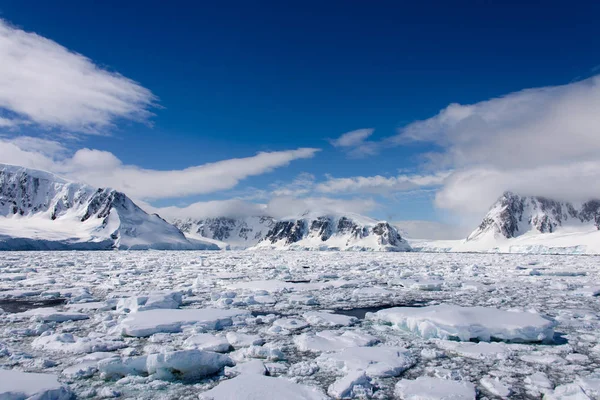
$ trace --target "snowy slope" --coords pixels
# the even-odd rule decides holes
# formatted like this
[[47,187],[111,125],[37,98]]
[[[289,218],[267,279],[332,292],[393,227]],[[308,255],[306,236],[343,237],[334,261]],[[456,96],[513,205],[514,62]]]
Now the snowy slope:
[[178,228],[189,238],[203,240],[207,240],[219,245],[221,248],[240,249],[244,249],[256,245],[267,233],[271,229],[275,223],[274,218],[263,216],[251,216],[249,217],[220,217],[200,219],[186,218],[188,219],[177,219],[171,222]]
[[507,191],[490,209],[480,225],[464,240],[434,241],[416,241],[411,244],[417,249],[428,251],[475,252],[498,252],[517,253],[600,254],[600,200],[591,200],[581,204],[561,202],[541,197],[524,197]]
[[68,181],[46,172],[0,164],[0,249],[7,250],[50,249],[109,249],[113,248],[128,249],[205,249],[217,247],[206,243],[190,241],[175,227],[165,221],[157,215],[149,215],[132,202],[125,194],[111,189],[96,189],[86,185]]
[[410,251],[410,246],[401,236],[396,229],[386,222],[376,220],[356,214],[322,215],[318,213],[306,213],[300,217],[286,218],[276,222],[263,239],[254,248],[305,250],[347,250],[370,251]]

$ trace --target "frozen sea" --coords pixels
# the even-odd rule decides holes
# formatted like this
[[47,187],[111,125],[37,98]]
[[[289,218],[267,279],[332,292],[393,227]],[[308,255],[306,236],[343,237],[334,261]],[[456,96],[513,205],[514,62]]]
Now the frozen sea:
[[322,399],[333,398],[414,399],[600,399],[600,256],[485,254],[242,251],[217,252],[119,251],[113,252],[0,252],[0,399],[126,398],[131,399]]

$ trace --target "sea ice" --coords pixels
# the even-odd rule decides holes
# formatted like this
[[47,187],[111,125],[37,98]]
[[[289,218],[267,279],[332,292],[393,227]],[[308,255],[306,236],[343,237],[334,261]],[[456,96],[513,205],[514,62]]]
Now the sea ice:
[[311,311],[303,314],[304,319],[311,325],[316,326],[337,327],[350,326],[358,322],[358,319],[354,317],[331,313],[316,311]]
[[367,315],[367,319],[382,323],[391,324],[397,328],[410,331],[418,334],[425,338],[440,338],[445,339],[456,338],[462,341],[468,341],[472,339],[487,341],[494,339],[524,342],[534,342],[553,339],[555,322],[540,315],[526,312],[508,311],[487,307],[465,307],[443,304],[438,306],[420,307],[398,307],[381,310]]
[[473,400],[477,397],[475,387],[471,382],[451,380],[431,377],[419,377],[414,380],[409,380],[403,379],[398,382],[395,387],[395,393],[400,399],[407,400]]
[[293,337],[294,341],[299,350],[304,351],[323,352],[327,352],[339,350],[350,347],[359,347],[370,346],[378,342],[377,338],[364,332],[356,331],[322,331],[315,333],[304,333]]
[[0,399],[7,400],[68,400],[72,398],[72,393],[66,388],[59,383],[55,375],[38,373],[28,373],[15,370],[10,370],[0,369]]
[[183,325],[199,325],[208,330],[220,329],[232,325],[232,317],[250,317],[249,311],[237,309],[213,309],[207,308],[205,309],[150,310],[131,314],[121,322],[120,327],[122,333],[127,336],[142,337],[150,336],[159,332],[171,333],[180,332]]
[[35,317],[35,318],[45,322],[62,322],[69,321],[84,320],[89,318],[89,316],[85,314],[76,312],[61,312],[54,308],[48,307],[50,308],[37,308],[29,310],[19,313],[12,315],[17,318]]
[[217,352],[222,353],[226,352],[230,350],[231,346],[227,338],[206,333],[202,333],[200,334],[192,335],[184,341],[183,346],[186,348],[195,348],[201,350]]
[[325,400],[329,398],[318,389],[319,388],[294,383],[284,378],[277,378],[269,377],[253,374],[242,374],[234,378],[222,382],[214,388],[206,392],[202,393],[200,398],[206,400],[239,400],[242,393],[244,399],[251,400]]
[[370,378],[399,376],[404,371],[413,366],[415,362],[406,349],[401,347],[380,346],[378,347],[357,347],[347,348],[334,353],[328,353],[320,355],[316,360],[319,366],[333,370],[340,370],[346,373],[354,371],[364,371]]

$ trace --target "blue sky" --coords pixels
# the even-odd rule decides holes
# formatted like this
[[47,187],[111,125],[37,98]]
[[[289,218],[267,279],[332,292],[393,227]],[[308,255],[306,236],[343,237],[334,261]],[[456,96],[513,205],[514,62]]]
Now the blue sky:
[[[517,95],[526,88],[568,88],[564,93],[556,89],[548,100],[541,93],[518,121],[504,116],[503,125],[493,126],[493,137],[485,151],[494,152],[495,139],[512,136],[505,131],[524,121],[542,121],[545,102],[570,99],[581,81],[595,87],[600,60],[599,2],[531,2],[527,4],[486,1],[404,3],[391,1],[373,2],[346,1],[314,2],[168,2],[64,1],[31,3],[7,0],[0,5],[0,18],[15,31],[33,32],[85,57],[98,68],[131,79],[156,97],[134,105],[155,115],[132,118],[126,112],[111,112],[92,134],[72,125],[86,117],[69,115],[70,123],[46,121],[35,115],[40,106],[26,108],[0,102],[0,116],[29,121],[18,126],[12,123],[1,132],[5,140],[29,153],[39,150],[28,137],[61,144],[60,151],[45,155],[61,165],[79,149],[92,149],[110,153],[124,165],[152,171],[174,171],[230,159],[252,157],[258,152],[282,152],[302,148],[321,149],[309,158],[302,156],[263,172],[243,177],[230,187],[153,196],[131,194],[154,207],[183,206],[198,202],[236,198],[259,203],[269,203],[275,191],[303,181],[303,192],[294,193],[294,198],[321,198],[370,202],[357,210],[378,218],[456,222],[469,208],[480,218],[483,205],[458,204],[447,207],[442,203],[462,197],[455,192],[479,193],[477,189],[452,188],[446,179],[434,179],[432,184],[413,183],[425,177],[442,176],[458,181],[457,172],[484,167],[504,172],[502,163],[464,155],[482,144],[477,142],[486,129],[466,142],[462,131],[442,140],[446,130],[461,130],[455,119],[451,127],[434,117],[453,103],[470,106],[516,92],[517,104],[530,97]],[[317,190],[318,186],[337,178],[379,177],[410,181],[410,185],[362,185],[357,189]],[[330,141],[357,129],[374,129],[372,135],[350,146],[333,146]],[[578,143],[579,151],[560,152],[553,158],[561,167],[581,158],[585,143]],[[480,188],[491,194],[480,201],[486,203],[507,187]],[[438,125],[433,133],[414,122],[425,119]],[[46,98],[44,87],[37,86],[35,96]],[[532,138],[560,135],[545,130]],[[487,115],[496,115],[502,103],[494,107]],[[91,185],[105,182],[88,176]],[[518,162],[510,167],[532,168]]]

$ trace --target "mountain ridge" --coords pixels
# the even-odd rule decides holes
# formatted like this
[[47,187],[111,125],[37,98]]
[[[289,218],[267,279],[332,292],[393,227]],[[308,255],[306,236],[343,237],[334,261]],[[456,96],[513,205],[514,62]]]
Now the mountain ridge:
[[187,239],[183,233],[156,214],[149,215],[123,193],[109,188],[94,188],[88,185],[70,181],[45,171],[5,164],[0,164],[0,249],[11,250],[54,249],[88,249],[101,250],[117,248],[122,249],[209,249],[215,246],[200,242],[193,242]]

